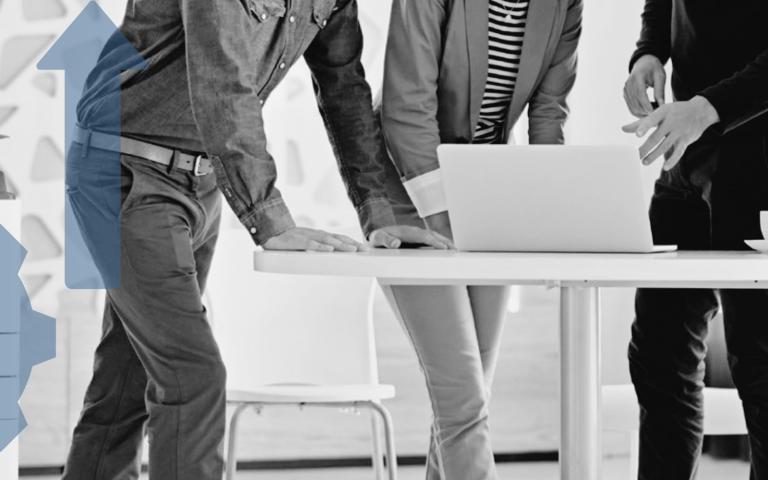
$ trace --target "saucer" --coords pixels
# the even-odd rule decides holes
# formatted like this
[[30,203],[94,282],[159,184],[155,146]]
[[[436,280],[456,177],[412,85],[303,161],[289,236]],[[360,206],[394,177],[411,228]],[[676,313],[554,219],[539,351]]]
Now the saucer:
[[764,254],[768,254],[768,240],[762,239],[756,240],[745,240],[745,243],[751,248],[755,250]]

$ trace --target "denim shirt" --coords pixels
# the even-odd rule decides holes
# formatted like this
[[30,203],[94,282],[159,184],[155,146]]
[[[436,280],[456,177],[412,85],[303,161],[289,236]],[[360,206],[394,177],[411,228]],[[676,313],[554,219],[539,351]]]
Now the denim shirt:
[[[78,108],[78,120],[84,128],[110,131],[110,96],[121,96],[121,135],[194,153],[205,152],[213,161],[218,185],[237,216],[259,244],[295,225],[276,185],[276,167],[267,149],[262,116],[262,104],[300,56],[304,57],[311,71],[318,104],[350,198],[355,207],[366,235],[375,229],[396,223],[384,187],[384,163],[388,160],[361,61],[363,41],[356,0],[129,0],[121,32],[150,66],[144,70],[130,70],[132,61],[117,52],[119,41],[109,41],[89,78]],[[120,88],[107,87],[117,76]]]

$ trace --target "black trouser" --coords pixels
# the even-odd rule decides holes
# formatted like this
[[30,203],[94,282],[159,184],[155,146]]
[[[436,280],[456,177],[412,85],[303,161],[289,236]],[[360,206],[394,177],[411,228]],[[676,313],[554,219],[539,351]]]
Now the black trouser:
[[[722,306],[732,376],[743,402],[750,438],[753,480],[768,480],[768,292],[764,290],[701,290],[639,289],[636,298],[636,314],[629,351],[630,369],[641,409],[640,438],[640,480],[689,480],[695,476],[702,444],[702,395],[708,323]],[[681,250],[745,250],[744,239],[759,238],[759,210],[768,210],[768,173],[764,136],[745,133],[725,138],[718,146],[695,145],[686,156],[686,163],[663,174],[657,183],[650,210],[655,244],[677,244]]]
[[[220,480],[224,469],[221,451],[225,428],[225,370],[201,300],[217,236],[221,205],[213,174],[201,178],[134,157],[122,156],[122,182],[111,182],[104,178],[111,170],[103,166],[115,155],[92,148],[83,157],[77,144],[69,151],[68,180],[69,196],[87,245],[95,252],[100,228],[108,228],[103,220],[118,213],[109,209],[109,199],[118,192],[103,192],[104,185],[121,185],[121,287],[108,290],[103,321],[103,335],[95,355],[95,367],[80,420],[76,428],[64,475],[65,480],[130,480],[139,478],[140,446],[146,430],[150,441],[150,479],[155,480]],[[104,260],[95,258],[97,266]]]

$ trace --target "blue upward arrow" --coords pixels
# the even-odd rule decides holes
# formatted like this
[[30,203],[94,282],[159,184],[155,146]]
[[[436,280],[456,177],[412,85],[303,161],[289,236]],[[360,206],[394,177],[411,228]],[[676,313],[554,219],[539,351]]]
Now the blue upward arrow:
[[[75,128],[78,123],[78,105],[87,85],[96,82],[103,95],[120,91],[120,75],[127,70],[143,70],[148,66],[139,53],[95,1],[91,1],[59,37],[36,66],[42,70],[65,70],[65,142],[69,150],[75,137]],[[112,288],[119,285],[119,219],[112,219],[110,225],[104,224],[103,211],[77,211],[80,224],[76,221],[71,203],[66,203],[65,267],[65,278],[68,288]],[[120,95],[113,95],[104,110],[109,118],[100,118],[100,124],[109,126],[106,130],[119,135],[121,124]],[[114,154],[107,169],[117,173],[118,183],[114,185],[89,185],[115,194],[118,198],[107,199],[107,203],[119,206],[119,184],[120,161],[119,154]],[[87,249],[81,229],[89,228],[82,223],[90,220],[101,221],[99,225],[90,227],[99,232],[100,238],[87,238],[91,249]],[[109,67],[93,71],[102,57],[108,57]],[[100,258],[102,268],[97,269],[94,257]],[[70,169],[69,157],[66,168]]]

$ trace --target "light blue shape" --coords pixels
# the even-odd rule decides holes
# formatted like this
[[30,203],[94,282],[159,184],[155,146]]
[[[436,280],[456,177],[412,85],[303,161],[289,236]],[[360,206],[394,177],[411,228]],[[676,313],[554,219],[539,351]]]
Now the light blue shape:
[[0,377],[0,419],[6,420],[11,419],[16,419],[19,417],[18,396],[18,389],[19,381],[18,377],[13,376],[11,377]]
[[33,366],[53,358],[55,354],[56,325],[54,320],[33,310],[25,289],[18,275],[19,270],[27,251],[0,225],[0,303],[3,307],[2,322],[7,333],[0,335],[0,360],[2,364],[0,376],[0,450],[4,449],[27,424],[18,408],[18,401],[26,386]]
[[[88,76],[96,65],[100,55],[108,43],[111,59],[117,57],[117,64],[124,66],[126,70],[143,70],[148,66],[139,53],[121,33],[97,3],[92,0],[54,43],[36,66],[42,70],[65,70],[65,142],[69,147],[72,143],[77,122],[77,105],[81,97]],[[118,288],[120,284],[120,239],[119,218],[108,218],[109,225],[104,225],[104,205],[94,205],[84,201],[84,207],[75,213],[70,201],[65,202],[65,283],[71,289],[82,289]],[[116,175],[105,175],[113,185],[81,185],[85,189],[99,189],[114,196],[104,201],[110,207],[120,204],[120,154],[108,155],[103,167]],[[121,132],[121,120],[120,95],[115,95],[114,105],[105,105],[105,111],[110,111],[114,118],[106,120],[105,130],[114,133]],[[120,90],[119,71],[115,71],[112,79],[106,80],[102,90],[107,92]]]
[[20,317],[21,305],[18,272],[22,264],[26,251],[5,229],[0,226],[0,305],[2,305],[2,314],[0,314],[0,333],[16,333],[20,331]]
[[17,376],[20,369],[20,348],[19,333],[6,333],[4,334],[0,334],[0,377],[5,376]]

